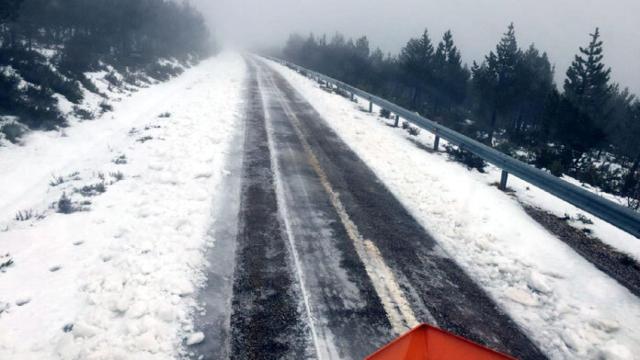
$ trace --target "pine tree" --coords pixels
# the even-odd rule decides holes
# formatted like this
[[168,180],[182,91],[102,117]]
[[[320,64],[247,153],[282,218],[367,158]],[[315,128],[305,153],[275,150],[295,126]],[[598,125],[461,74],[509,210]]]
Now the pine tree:
[[473,71],[473,84],[476,91],[479,95],[479,105],[483,112],[489,112],[488,134],[487,143],[492,144],[495,131],[498,124],[499,117],[508,117],[513,112],[517,98],[517,78],[518,64],[522,56],[522,54],[518,47],[515,35],[514,26],[512,22],[496,47],[496,52],[491,51],[485,58],[484,62],[480,65],[474,63]]
[[546,53],[541,54],[532,43],[527,50],[523,52],[518,65],[516,83],[517,107],[517,111],[511,122],[511,126],[507,128],[513,140],[523,140],[522,138],[529,129],[531,133],[540,132],[542,125],[542,119],[545,105],[547,98],[555,87],[553,79],[554,75],[554,69],[550,62]]
[[579,51],[571,65],[567,71],[564,86],[565,95],[576,107],[589,116],[596,122],[604,122],[607,112],[606,106],[612,94],[612,87],[609,83],[611,68],[605,68],[603,61],[603,43],[600,39],[599,29],[597,27],[594,33],[590,34],[591,40],[586,48],[580,46]]
[[434,55],[434,68],[435,82],[438,87],[439,98],[449,112],[452,106],[461,104],[466,97],[467,85],[470,76],[469,70],[462,65],[461,55],[454,43],[451,31],[444,32],[443,38],[439,43],[436,51]]
[[420,38],[410,39],[401,52],[399,58],[400,65],[403,71],[406,83],[410,85],[413,89],[413,93],[410,104],[413,109],[417,108],[420,97],[425,91],[427,86],[433,79],[433,66],[434,48],[426,28]]

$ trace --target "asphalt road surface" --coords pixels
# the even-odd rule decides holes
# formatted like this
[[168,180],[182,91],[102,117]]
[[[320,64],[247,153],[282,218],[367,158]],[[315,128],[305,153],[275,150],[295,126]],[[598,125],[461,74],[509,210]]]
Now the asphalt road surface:
[[546,358],[523,332],[438,246],[426,229],[422,228],[365,164],[339,138],[304,98],[281,76],[261,59],[246,57],[249,73],[246,88],[246,115],[236,143],[237,151],[228,167],[231,173],[210,234],[216,241],[208,256],[210,264],[207,285],[199,297],[204,307],[195,326],[205,333],[205,341],[193,348],[194,356],[209,359],[361,359],[406,330],[424,321],[522,359],[542,359]]

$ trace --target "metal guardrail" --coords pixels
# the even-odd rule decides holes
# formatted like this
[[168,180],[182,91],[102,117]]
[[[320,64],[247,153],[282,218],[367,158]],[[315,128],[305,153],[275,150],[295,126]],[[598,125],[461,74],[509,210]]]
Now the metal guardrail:
[[278,58],[266,57],[272,60],[316,78],[336,86],[368,101],[370,113],[374,104],[395,114],[434,134],[437,138],[433,147],[437,148],[440,137],[453,144],[478,156],[502,170],[500,189],[506,189],[507,174],[511,174],[623,230],[640,239],[640,214],[628,208],[590,192],[578,186],[571,184],[552,175],[502,153],[490,147],[395,104],[335,79]]

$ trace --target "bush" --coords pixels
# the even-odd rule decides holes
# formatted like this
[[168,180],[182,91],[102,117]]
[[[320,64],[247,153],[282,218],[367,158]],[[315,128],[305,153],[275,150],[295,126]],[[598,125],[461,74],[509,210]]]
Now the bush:
[[415,136],[419,135],[421,131],[420,130],[420,129],[414,126],[409,126],[407,129],[407,131],[410,135]]
[[103,78],[112,85],[117,87],[121,87],[122,86],[122,82],[115,73],[116,72],[111,71]]
[[95,94],[97,94],[103,97],[107,96],[99,90],[92,80],[91,80],[81,73],[79,74],[75,74],[71,73],[80,84],[87,90]]
[[181,74],[184,71],[180,68],[167,64],[153,63],[147,67],[146,71],[149,76],[157,80],[164,81],[168,80],[172,77],[174,77]]
[[82,120],[92,120],[95,118],[95,114],[86,109],[76,106],[74,106],[73,111],[75,116]]
[[87,197],[96,196],[105,192],[106,192],[106,187],[103,181],[99,183],[88,185],[86,185],[80,188],[75,189],[75,192],[79,193],[83,196]]
[[27,127],[21,124],[16,121],[11,121],[13,122],[8,122],[0,125],[0,132],[9,142],[16,143],[18,139],[24,135],[27,131]]
[[16,213],[15,218],[16,221],[27,221],[34,217],[34,213],[33,210],[29,209],[30,210],[19,211]]
[[391,115],[390,111],[386,109],[382,108],[380,110],[380,116],[384,118],[389,119]]
[[485,161],[481,158],[477,156],[470,152],[452,145],[445,145],[445,149],[448,154],[449,158],[453,160],[461,163],[465,165],[469,170],[474,169],[478,170],[479,172],[484,173],[487,165]]
[[[57,107],[57,102],[51,90],[44,87],[37,87],[29,84],[21,85],[21,80],[16,73],[9,68],[0,69],[0,114],[13,116],[17,117],[16,121],[25,125],[30,128],[36,128],[50,130],[67,124],[59,111]],[[14,136],[18,130],[15,126],[11,126],[5,130],[10,133],[9,136]]]
[[61,197],[57,202],[57,212],[64,214],[70,214],[76,212],[80,210],[71,200],[63,191],[63,193]]
[[116,172],[110,172],[109,174],[115,181],[116,182],[121,181],[124,179],[124,175],[122,172],[118,171]]
[[113,111],[113,106],[110,104],[105,100],[104,100],[99,104],[100,110],[101,108],[101,113],[105,113],[111,111]]
[[125,154],[121,155],[112,160],[113,163],[118,165],[127,164],[127,159]]
[[32,51],[24,56],[27,56],[20,61],[13,61],[12,65],[20,74],[25,81],[50,89],[52,92],[61,94],[72,103],[77,104],[83,100],[83,94],[77,82],[66,78],[57,72],[47,63],[45,58],[41,55]]
[[539,168],[543,168],[548,170],[555,176],[561,177],[567,170],[567,166],[566,166],[562,155],[557,149],[550,146],[544,146],[536,151],[534,162],[534,165]]

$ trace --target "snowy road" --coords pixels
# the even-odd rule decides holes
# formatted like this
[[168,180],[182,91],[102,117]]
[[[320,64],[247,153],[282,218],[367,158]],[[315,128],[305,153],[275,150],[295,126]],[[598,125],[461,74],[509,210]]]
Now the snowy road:
[[[428,322],[521,358],[586,359],[632,359],[640,350],[640,299],[534,220],[522,208],[521,201],[559,214],[581,215],[576,209],[516,178],[509,181],[514,193],[505,193],[492,186],[500,172],[490,166],[484,175],[467,169],[438,152],[427,151],[434,138],[427,132],[413,138],[359,104],[321,89],[318,84],[276,63],[226,52],[186,71],[182,76],[126,95],[114,93],[115,110],[94,121],[77,122],[61,133],[33,132],[22,146],[9,146],[0,150],[0,311],[0,358],[33,359],[139,358],[144,359],[206,358],[211,359],[292,358],[359,359],[418,322]],[[594,218],[593,232],[615,248],[638,260],[640,243]]]
[[[229,291],[233,282],[229,314],[214,311],[220,319],[230,317],[230,328],[218,326],[221,322],[201,320],[207,340],[197,352],[208,358],[217,358],[222,348],[233,358],[287,358],[360,359],[418,322],[428,322],[524,359],[544,358],[537,348],[521,331],[457,265],[440,251],[434,240],[409,214],[361,160],[343,143],[318,114],[288,83],[283,77],[259,60],[249,59],[246,117],[235,272],[225,288]],[[226,255],[214,252],[211,264],[232,254],[230,248]]]

